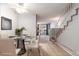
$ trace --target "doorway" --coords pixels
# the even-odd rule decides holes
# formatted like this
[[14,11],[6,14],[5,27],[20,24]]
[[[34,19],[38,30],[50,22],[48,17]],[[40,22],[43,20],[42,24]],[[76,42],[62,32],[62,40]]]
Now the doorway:
[[49,33],[50,27],[50,23],[46,24],[38,24],[37,27],[37,39],[39,39],[39,42],[42,43],[46,43],[46,41],[49,41]]

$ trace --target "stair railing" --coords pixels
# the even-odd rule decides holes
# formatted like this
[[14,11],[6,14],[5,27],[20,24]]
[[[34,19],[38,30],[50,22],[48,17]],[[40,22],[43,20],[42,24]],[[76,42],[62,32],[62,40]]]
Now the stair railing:
[[[69,10],[70,12],[70,10],[72,7],[72,3],[71,3],[67,5],[65,11],[64,12],[60,17],[57,23],[56,27],[58,27],[58,23],[61,21],[61,17],[67,13]],[[68,26],[69,22],[68,20],[66,26],[65,24],[63,28],[56,28],[59,29],[56,33],[55,31],[56,36],[54,37],[56,38],[64,31],[62,30],[66,30],[64,29]],[[60,25],[61,27],[63,25],[67,18],[66,16],[65,19],[63,21]]]

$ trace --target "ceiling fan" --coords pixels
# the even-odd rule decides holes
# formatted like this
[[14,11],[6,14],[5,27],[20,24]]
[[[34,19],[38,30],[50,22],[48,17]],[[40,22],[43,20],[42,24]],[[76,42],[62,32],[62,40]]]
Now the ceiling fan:
[[13,3],[15,4],[10,4],[11,8],[15,9],[16,12],[20,14],[24,13],[28,13],[29,12],[34,13],[28,8],[30,4],[28,3]]
[[15,10],[19,13],[24,13],[29,12],[26,8],[25,4],[23,3],[20,3],[16,4],[16,9]]

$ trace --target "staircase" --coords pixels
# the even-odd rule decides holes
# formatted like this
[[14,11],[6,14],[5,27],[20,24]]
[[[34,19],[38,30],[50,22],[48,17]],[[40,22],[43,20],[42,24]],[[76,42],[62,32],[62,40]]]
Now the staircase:
[[[63,34],[63,32],[69,25],[72,21],[74,21],[73,17],[78,15],[78,12],[79,8],[77,8],[75,9],[76,13],[72,15],[71,14],[70,20],[66,21],[66,24],[65,24],[63,28],[59,29],[56,33],[56,37],[57,39],[62,32]],[[65,12],[69,11],[72,6],[72,5],[71,3],[67,9],[69,9]],[[66,20],[66,18],[64,19]]]

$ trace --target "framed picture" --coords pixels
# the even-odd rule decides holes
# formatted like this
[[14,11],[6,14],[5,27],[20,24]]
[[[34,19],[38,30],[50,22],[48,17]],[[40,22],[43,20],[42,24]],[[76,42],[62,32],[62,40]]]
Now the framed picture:
[[11,30],[12,28],[12,20],[8,18],[4,17],[1,17],[1,30]]

